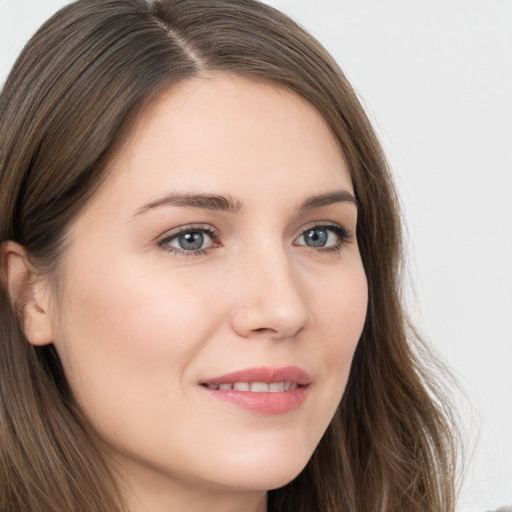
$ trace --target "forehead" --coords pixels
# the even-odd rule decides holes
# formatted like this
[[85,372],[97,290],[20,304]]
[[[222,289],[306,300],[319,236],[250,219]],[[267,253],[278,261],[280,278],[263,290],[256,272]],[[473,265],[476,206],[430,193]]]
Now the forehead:
[[163,192],[176,190],[229,194],[243,200],[244,195],[254,196],[259,194],[281,193],[284,186],[291,196],[305,193],[309,187],[315,186],[314,194],[337,187],[352,191],[350,176],[342,153],[323,118],[309,102],[287,88],[268,82],[251,80],[238,76],[213,74],[190,80],[163,92],[143,110],[114,154],[110,174],[101,191],[123,197],[136,195],[143,201]]

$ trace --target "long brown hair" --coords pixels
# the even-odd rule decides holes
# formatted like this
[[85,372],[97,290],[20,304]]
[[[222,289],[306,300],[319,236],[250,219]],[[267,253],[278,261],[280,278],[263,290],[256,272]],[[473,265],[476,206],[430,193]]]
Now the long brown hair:
[[[439,372],[403,312],[401,296],[401,230],[398,204],[382,150],[356,96],[340,69],[320,44],[284,14],[253,0],[80,0],[59,11],[36,34],[21,53],[0,95],[0,243],[11,239],[22,245],[39,271],[58,275],[59,255],[66,247],[66,229],[108,172],[108,158],[120,136],[144,105],[163,89],[208,71],[235,73],[280,84],[305,97],[325,118],[348,162],[359,207],[357,237],[369,287],[369,302],[366,323],[355,355],[346,392],[332,422],[304,471],[288,485],[269,492],[269,510],[282,512],[397,511],[451,512],[454,507],[454,437],[450,410],[437,384]],[[32,347],[24,336],[18,307],[0,282],[0,493],[3,512],[99,512],[124,510],[110,463],[100,440],[75,406],[54,347]]]

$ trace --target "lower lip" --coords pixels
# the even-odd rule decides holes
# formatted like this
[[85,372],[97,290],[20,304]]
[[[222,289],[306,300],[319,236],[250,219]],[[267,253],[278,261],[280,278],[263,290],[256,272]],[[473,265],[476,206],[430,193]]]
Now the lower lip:
[[240,408],[263,415],[282,415],[297,409],[302,405],[305,400],[309,386],[302,386],[294,390],[279,392],[259,392],[228,390],[216,390],[202,387],[209,395],[218,399],[232,404]]

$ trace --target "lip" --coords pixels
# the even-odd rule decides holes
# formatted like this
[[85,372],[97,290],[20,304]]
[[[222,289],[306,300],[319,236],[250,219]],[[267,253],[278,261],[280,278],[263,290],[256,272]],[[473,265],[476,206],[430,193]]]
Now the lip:
[[[295,366],[279,367],[260,367],[246,369],[210,378],[200,382],[201,387],[209,396],[243,409],[262,415],[278,415],[285,414],[299,408],[306,399],[312,379],[305,370]],[[268,383],[287,382],[297,382],[298,388],[293,390],[273,392],[263,392],[211,389],[207,387],[222,384],[233,384],[237,382],[260,382]]]
[[311,384],[311,379],[306,371],[296,366],[288,366],[279,368],[269,367],[264,367],[250,368],[207,379],[201,382],[201,384],[212,385],[218,385],[222,383],[249,382],[259,382],[272,383],[286,381],[293,381],[302,386]]

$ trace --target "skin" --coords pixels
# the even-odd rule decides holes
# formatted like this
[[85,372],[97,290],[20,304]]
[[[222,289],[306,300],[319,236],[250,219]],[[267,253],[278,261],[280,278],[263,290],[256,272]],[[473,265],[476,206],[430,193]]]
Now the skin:
[[[39,283],[34,289],[25,314],[27,337],[34,344],[54,343],[77,403],[114,453],[131,512],[264,511],[266,491],[286,484],[303,469],[328,425],[342,397],[366,314],[367,284],[355,236],[358,207],[345,199],[303,210],[298,208],[311,197],[336,191],[354,194],[344,157],[317,110],[293,92],[271,84],[211,73],[164,92],[146,109],[114,157],[110,175],[70,227],[57,290]],[[305,402],[297,410],[274,416],[258,414],[212,398],[199,383],[210,377],[257,366],[283,367],[292,365],[305,369],[312,379]],[[166,204],[162,197],[174,193],[223,195],[230,198],[237,208],[230,211]],[[204,228],[215,230],[202,251],[180,249],[176,228],[197,232]],[[326,225],[329,236],[326,247],[308,247],[302,234],[310,228]],[[21,275],[22,252],[11,247],[11,282]],[[346,232],[346,240],[335,233],[338,226]]]

